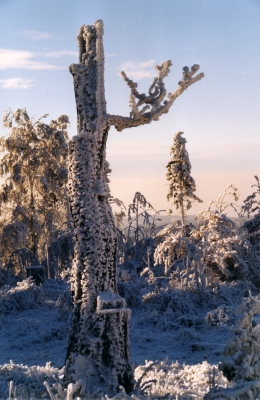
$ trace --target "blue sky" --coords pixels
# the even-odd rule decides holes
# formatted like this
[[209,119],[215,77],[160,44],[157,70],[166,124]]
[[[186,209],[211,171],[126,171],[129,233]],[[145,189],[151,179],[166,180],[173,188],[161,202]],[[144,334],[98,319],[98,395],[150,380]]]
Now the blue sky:
[[[78,60],[77,33],[81,24],[92,24],[98,19],[103,19],[105,27],[104,43],[106,60],[105,65],[105,80],[107,107],[109,113],[128,115],[130,110],[128,105],[129,89],[119,74],[122,69],[137,81],[142,91],[146,91],[156,74],[153,66],[171,58],[173,64],[170,75],[165,80],[169,92],[175,90],[182,74],[182,66],[198,63],[205,74],[205,78],[191,87],[177,100],[168,114],[161,117],[160,121],[141,127],[129,129],[119,133],[111,129],[109,138],[107,155],[113,171],[111,175],[111,193],[129,205],[136,191],[141,191],[157,209],[168,208],[165,198],[167,192],[166,169],[174,133],[179,130],[184,131],[192,167],[192,173],[197,185],[197,195],[204,200],[203,206],[223,192],[230,182],[237,186],[243,199],[250,194],[255,175],[260,174],[259,158],[260,150],[260,118],[258,109],[260,102],[259,78],[260,64],[260,0],[91,0],[0,0],[0,112],[1,118],[9,107],[13,109],[26,107],[30,116],[38,117],[48,112],[51,118],[56,118],[61,114],[67,114],[71,120],[70,136],[76,134],[76,112],[72,79],[67,67]],[[192,208],[191,213],[196,213],[202,206]],[[0,135],[8,132],[1,128]]]

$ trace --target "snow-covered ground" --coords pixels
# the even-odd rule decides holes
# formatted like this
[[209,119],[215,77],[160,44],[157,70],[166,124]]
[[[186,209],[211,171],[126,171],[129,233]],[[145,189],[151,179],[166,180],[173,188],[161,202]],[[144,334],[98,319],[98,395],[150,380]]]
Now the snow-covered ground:
[[[227,340],[231,338],[230,328],[236,320],[235,309],[249,289],[247,283],[226,284],[219,287],[215,294],[211,291],[200,294],[174,289],[170,292],[150,293],[143,281],[140,285],[140,277],[138,282],[131,282],[131,286],[136,288],[136,297],[140,298],[132,308],[131,327],[131,343],[132,359],[134,363],[136,380],[142,377],[135,391],[136,398],[195,399],[203,398],[215,381],[216,385],[225,386],[229,384],[217,367]],[[41,398],[66,399],[70,389],[73,393],[72,385],[67,391],[60,387],[60,395],[57,384],[62,377],[62,368],[64,364],[69,323],[70,309],[69,284],[61,280],[47,280],[42,287],[37,287],[29,281],[24,281],[14,288],[4,286],[1,290],[0,305],[1,314],[0,327],[0,399],[36,399]],[[119,398],[127,398],[122,392]],[[95,398],[85,396],[80,399]],[[51,396],[47,387],[51,388]]]

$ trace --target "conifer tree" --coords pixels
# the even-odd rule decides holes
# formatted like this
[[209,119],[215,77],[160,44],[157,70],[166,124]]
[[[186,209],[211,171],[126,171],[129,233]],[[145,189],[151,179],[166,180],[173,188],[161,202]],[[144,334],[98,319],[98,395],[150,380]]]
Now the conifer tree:
[[46,250],[54,238],[58,229],[63,229],[68,218],[66,206],[67,200],[66,187],[68,172],[67,168],[68,152],[68,138],[66,129],[69,122],[67,115],[62,115],[56,120],[52,120],[49,125],[41,121],[47,114],[35,121],[30,117],[25,109],[19,109],[14,112],[10,111],[4,116],[3,123],[5,128],[11,128],[10,133],[5,137],[1,138],[0,144],[3,155],[0,161],[0,176],[5,178],[5,182],[0,189],[0,237],[1,241],[0,256],[6,264],[14,252],[28,258],[30,262],[39,263],[45,256]]
[[[180,213],[182,224],[183,227],[186,222],[186,211],[192,207],[192,202],[194,201],[203,202],[193,193],[196,191],[195,180],[190,176],[191,169],[191,165],[188,153],[186,149],[185,144],[187,143],[186,139],[182,136],[184,132],[177,132],[174,137],[174,142],[170,153],[172,157],[171,161],[167,165],[167,173],[166,177],[169,182],[169,190],[167,196],[168,201],[172,200],[173,204]],[[170,214],[172,211],[170,208]]]

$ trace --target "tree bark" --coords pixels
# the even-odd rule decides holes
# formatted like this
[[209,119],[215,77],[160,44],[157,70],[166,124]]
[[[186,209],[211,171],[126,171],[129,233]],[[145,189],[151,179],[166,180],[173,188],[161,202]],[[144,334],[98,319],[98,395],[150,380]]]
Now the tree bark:
[[69,194],[72,218],[74,225],[75,244],[72,277],[72,285],[74,306],[66,359],[66,369],[65,376],[66,380],[74,382],[81,379],[86,386],[87,390],[91,392],[98,387],[108,394],[114,394],[118,389],[119,385],[123,385],[128,393],[133,389],[133,370],[130,357],[129,344],[129,328],[130,310],[126,308],[125,300],[117,294],[116,258],[117,244],[115,223],[111,207],[108,201],[109,190],[107,177],[108,165],[106,158],[106,144],[109,127],[104,123],[106,115],[106,105],[104,97],[104,78],[103,74],[104,62],[102,39],[103,31],[102,21],[97,21],[94,26],[82,26],[78,38],[80,50],[80,64],[75,64],[70,67],[74,80],[78,120],[78,135],[73,137],[69,145]]

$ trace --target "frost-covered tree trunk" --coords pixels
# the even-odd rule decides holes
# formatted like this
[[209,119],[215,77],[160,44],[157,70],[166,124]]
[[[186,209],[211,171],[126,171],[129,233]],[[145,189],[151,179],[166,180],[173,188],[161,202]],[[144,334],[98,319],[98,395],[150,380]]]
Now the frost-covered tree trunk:
[[[159,119],[160,115],[167,112],[174,100],[191,84],[202,78],[203,74],[192,77],[199,67],[194,65],[190,72],[184,71],[184,78],[175,92],[168,95],[168,101],[162,102],[166,94],[163,79],[169,72],[170,61],[165,62],[160,66],[156,66],[158,74],[149,90],[149,95],[140,94],[136,89],[137,85],[122,74],[131,90],[130,103],[133,108],[129,118],[106,114],[106,104],[104,92],[104,78],[103,21],[98,21],[93,25],[85,25],[81,27],[78,35],[79,51],[79,63],[70,66],[70,71],[73,75],[77,108],[78,128],[77,136],[73,137],[70,143],[69,192],[71,211],[74,227],[75,245],[72,278],[74,308],[66,358],[65,379],[71,381],[82,380],[89,391],[93,391],[95,387],[99,387],[108,393],[114,393],[122,384],[129,393],[133,386],[133,373],[129,348],[129,326],[130,310],[126,308],[125,300],[118,295],[116,271],[116,228],[111,208],[108,201],[109,191],[107,174],[110,170],[106,158],[106,145],[109,128],[112,124],[121,132],[124,128],[137,126]],[[140,112],[137,108],[144,104],[146,104]],[[137,105],[134,98],[138,99]]]
[[74,78],[75,91],[78,119],[78,135],[73,137],[70,143],[69,192],[72,216],[74,223],[75,245],[74,251],[73,274],[74,309],[71,329],[67,352],[66,379],[74,381],[80,379],[86,382],[89,391],[93,391],[95,387],[104,388],[107,392],[116,390],[120,383],[130,392],[133,384],[133,376],[129,350],[128,328],[130,312],[126,307],[125,302],[117,293],[116,262],[116,230],[111,208],[108,202],[109,189],[107,176],[108,166],[106,159],[106,144],[109,127],[106,123],[106,104],[104,94],[104,59],[102,39],[103,29],[101,21],[92,26],[83,26],[78,35],[80,58],[80,63],[71,66],[70,71]]

